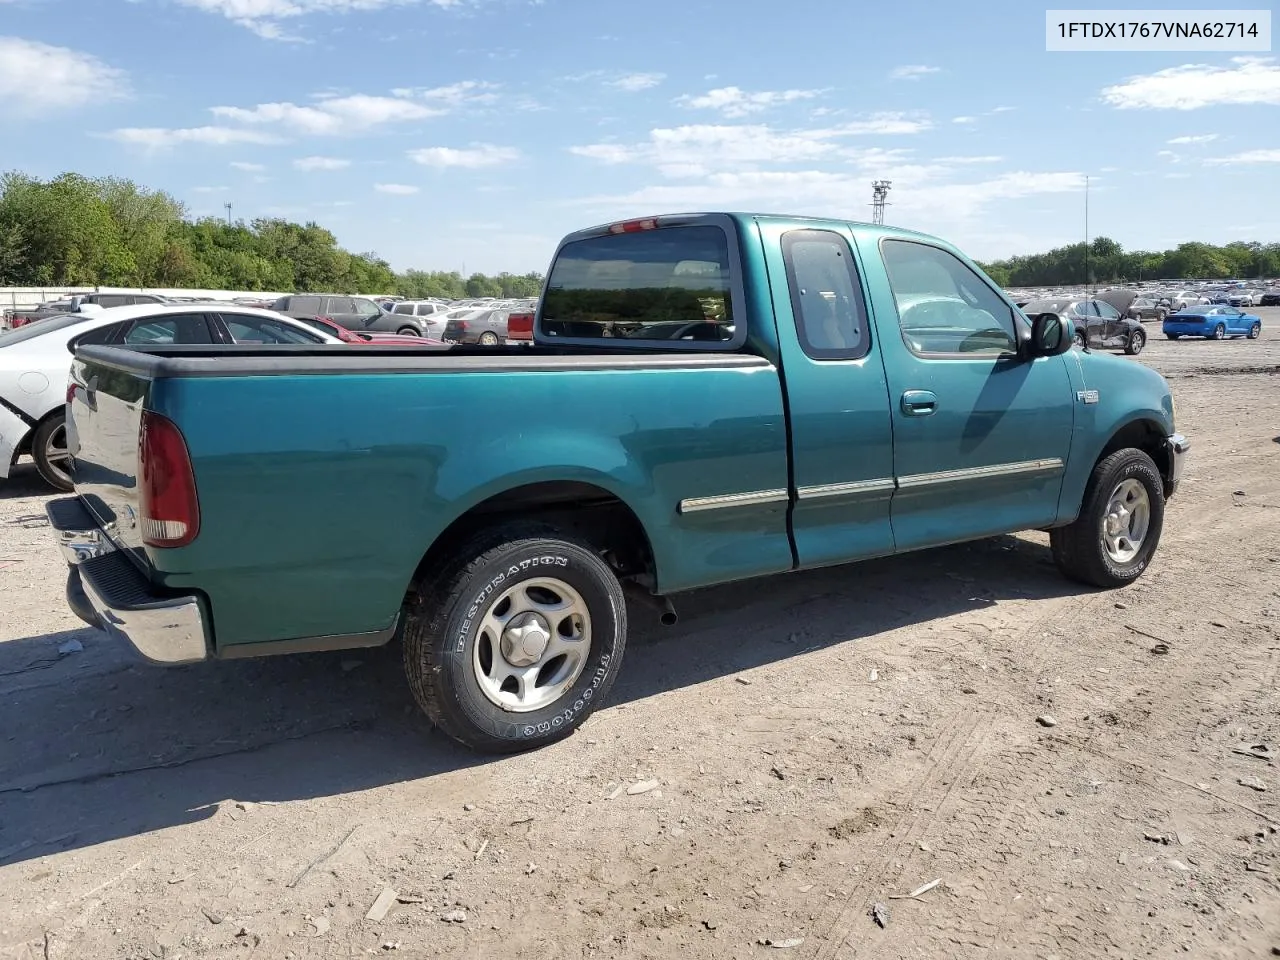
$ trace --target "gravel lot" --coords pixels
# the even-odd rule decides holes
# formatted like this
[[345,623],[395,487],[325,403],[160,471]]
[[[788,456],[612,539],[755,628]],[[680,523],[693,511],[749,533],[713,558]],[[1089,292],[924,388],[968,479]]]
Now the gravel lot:
[[[989,957],[1261,957],[1280,947],[1280,695],[1280,310],[1264,308],[1263,341],[1152,343],[1140,359],[1171,377],[1182,429],[1194,440],[1190,474],[1168,512],[1164,542],[1148,575],[1121,593],[1090,592],[1063,581],[1052,568],[1042,533],[697,593],[681,601],[682,624],[664,631],[644,610],[613,700],[570,740],[541,752],[498,760],[476,757],[435,736],[413,707],[394,650],[162,669],[143,666],[65,611],[62,568],[42,519],[46,495],[27,466],[0,493],[0,958],[451,957],[750,957],[779,949],[810,958]],[[380,921],[365,917],[387,887],[399,894]],[[869,915],[877,902],[888,910],[883,930]],[[1245,754],[1266,743],[1273,759]]]

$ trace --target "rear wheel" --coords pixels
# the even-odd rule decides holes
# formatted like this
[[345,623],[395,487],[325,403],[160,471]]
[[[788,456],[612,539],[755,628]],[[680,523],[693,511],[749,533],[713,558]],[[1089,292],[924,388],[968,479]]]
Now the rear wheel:
[[1255,322],[1250,328],[1247,336],[1250,339],[1258,339],[1261,331],[1261,326],[1260,322]]
[[1078,332],[1076,332],[1073,337],[1073,346],[1078,349],[1083,349],[1085,346],[1085,340],[1082,334]]
[[1220,323],[1214,328],[1212,336],[1214,340],[1224,340],[1226,332],[1224,324]]
[[406,326],[399,329],[397,333],[404,336],[411,336],[420,337],[422,332],[415,327],[410,326]]
[[483,345],[490,346],[498,345],[499,339],[497,335],[491,331],[486,331],[480,335],[478,342]]
[[1080,514],[1071,525],[1050,530],[1051,545],[1055,563],[1064,574],[1072,579],[1100,587],[1121,587],[1137,579],[1146,570],[1160,540],[1165,504],[1162,480],[1154,462],[1144,451],[1128,448],[1111,454],[1096,465],[1087,485]]
[[64,414],[57,414],[41,423],[34,433],[31,446],[32,456],[39,474],[45,481],[56,489],[65,492],[70,492],[75,488],[69,472],[70,458],[67,441],[67,433]]
[[471,748],[488,753],[509,753],[542,746],[566,737],[582,724],[608,693],[618,673],[625,648],[627,610],[620,585],[611,568],[590,547],[542,525],[513,525],[489,530],[460,550],[453,564],[430,582],[415,588],[408,603],[403,646],[406,673],[415,698],[433,723],[450,737]]
[[1133,331],[1125,348],[1125,353],[1131,355],[1138,355],[1142,350],[1145,345],[1146,337],[1145,332],[1140,329]]

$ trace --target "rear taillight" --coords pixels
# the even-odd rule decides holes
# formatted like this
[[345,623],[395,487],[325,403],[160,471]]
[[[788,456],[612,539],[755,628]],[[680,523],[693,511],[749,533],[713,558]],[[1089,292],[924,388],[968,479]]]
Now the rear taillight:
[[73,382],[68,385],[66,393],[66,403],[69,404],[73,403],[75,398],[77,385]]
[[468,328],[468,324],[464,321],[457,321],[456,325],[456,329],[464,331]]
[[139,447],[140,520],[144,543],[154,547],[180,547],[191,543],[198,535],[200,523],[199,507],[193,471],[186,443],[177,426],[169,419],[148,411],[143,411]]
[[508,339],[519,340],[531,340],[533,336],[534,313],[513,313],[508,316]]

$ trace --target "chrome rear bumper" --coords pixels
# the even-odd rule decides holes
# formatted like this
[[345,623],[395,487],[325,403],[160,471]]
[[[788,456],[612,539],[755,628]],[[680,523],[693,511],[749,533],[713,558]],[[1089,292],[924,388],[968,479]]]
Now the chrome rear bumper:
[[195,663],[208,658],[208,643],[205,619],[199,598],[191,595],[162,596],[128,556],[118,550],[77,497],[52,500],[45,509],[69,568],[66,591],[69,607],[85,622],[129,643],[146,660],[161,664]]

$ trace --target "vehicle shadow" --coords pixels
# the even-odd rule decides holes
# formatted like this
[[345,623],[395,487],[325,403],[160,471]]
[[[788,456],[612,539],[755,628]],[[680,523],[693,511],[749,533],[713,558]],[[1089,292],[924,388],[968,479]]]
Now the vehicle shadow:
[[[0,643],[0,735],[6,740],[0,759],[0,866],[203,820],[228,801],[281,802],[344,794],[496,762],[455,745],[430,728],[405,686],[396,646],[369,651],[222,662],[167,669],[140,663],[103,634],[84,629]],[[1085,592],[1057,576],[1042,544],[1007,537],[925,553],[703,590],[678,598],[681,624],[665,629],[648,606],[631,607],[632,645],[611,703],[629,702],[873,635],[887,629],[933,621],[1009,599],[1034,599]]]
[[10,475],[7,479],[0,479],[0,500],[4,500],[40,496],[51,496],[57,492],[38,475],[34,464],[27,462],[20,462],[12,468]]

